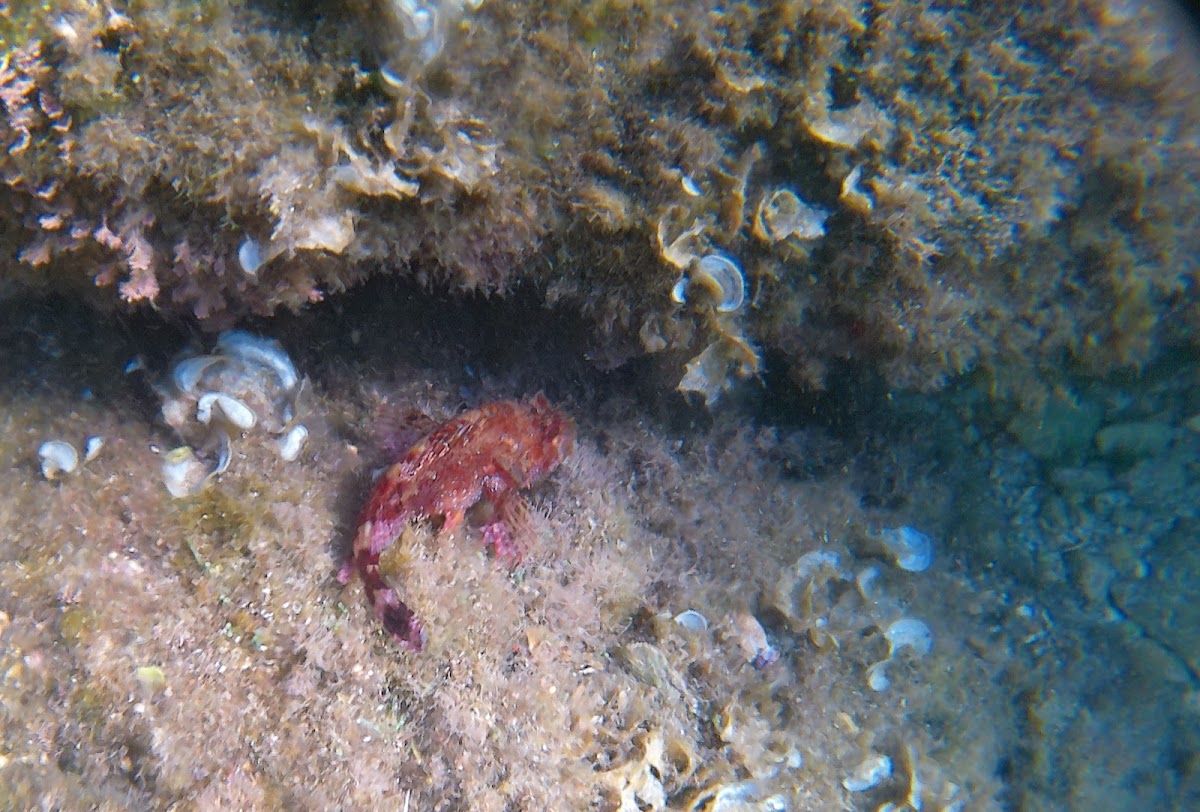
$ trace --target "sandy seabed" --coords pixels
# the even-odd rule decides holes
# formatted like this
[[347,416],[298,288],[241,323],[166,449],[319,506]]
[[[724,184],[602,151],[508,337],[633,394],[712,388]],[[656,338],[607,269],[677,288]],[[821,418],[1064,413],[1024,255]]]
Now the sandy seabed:
[[[162,484],[163,457],[180,442],[161,422],[152,385],[189,336],[164,326],[100,316],[60,301],[4,302],[0,396],[0,809],[785,810],[1167,807],[1187,794],[1186,741],[1174,730],[1197,712],[1190,678],[1150,642],[970,554],[972,539],[948,535],[949,516],[964,509],[952,479],[987,467],[925,458],[919,430],[886,432],[879,414],[849,432],[822,418],[750,419],[736,403],[710,417],[633,373],[601,375],[581,360],[560,324],[507,328],[511,310],[482,318],[469,306],[422,302],[415,294],[397,305],[372,300],[257,326],[280,339],[310,383],[301,415],[311,437],[297,462],[280,461],[273,438],[252,432],[234,441],[231,467],[197,495],[173,500]],[[520,564],[511,570],[485,552],[475,526],[441,537],[428,522],[408,529],[383,563],[426,623],[430,643],[419,656],[400,650],[383,635],[357,585],[335,580],[374,474],[386,463],[397,418],[414,410],[442,421],[469,405],[541,390],[579,422],[578,449],[554,475],[528,493]],[[57,437],[81,446],[90,435],[104,438],[100,453],[70,476],[48,482],[38,469],[38,445]],[[879,538],[881,528],[919,527],[935,541],[934,563],[923,573],[898,568]],[[899,644],[889,629],[906,617],[928,625],[933,648]],[[1004,505],[1016,487],[997,480],[983,489],[991,503]],[[780,656],[764,668],[751,663],[766,645]],[[139,355],[146,368],[122,372]]]

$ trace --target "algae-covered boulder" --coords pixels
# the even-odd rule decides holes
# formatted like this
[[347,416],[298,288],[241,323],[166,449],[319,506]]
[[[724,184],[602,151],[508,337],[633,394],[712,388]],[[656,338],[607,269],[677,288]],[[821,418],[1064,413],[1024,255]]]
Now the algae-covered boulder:
[[1194,678],[1200,674],[1200,547],[1196,544],[1200,527],[1194,519],[1184,522],[1143,556],[1146,573],[1144,578],[1120,581],[1112,586],[1113,600],[1120,609],[1149,636],[1186,662]]
[[[892,385],[930,389],[971,367],[1052,362],[1066,354],[1092,372],[1149,362],[1163,343],[1194,342],[1200,310],[1186,291],[1200,255],[1194,57],[1152,4],[1110,9],[1106,3],[868,3],[840,0],[735,4],[657,0],[629,3],[354,1],[315,3],[52,0],[43,4],[9,4],[0,14],[0,290],[22,285],[88,292],[98,301],[185,315],[217,330],[244,316],[304,307],[381,273],[411,279],[437,291],[503,294],[519,289],[584,316],[594,336],[590,357],[606,367],[654,355],[673,382],[711,404],[733,382],[760,374],[767,355],[803,386],[823,386],[831,366],[862,361],[884,372]],[[744,277],[745,304],[724,310],[707,297],[682,296],[701,261],[725,256]]]

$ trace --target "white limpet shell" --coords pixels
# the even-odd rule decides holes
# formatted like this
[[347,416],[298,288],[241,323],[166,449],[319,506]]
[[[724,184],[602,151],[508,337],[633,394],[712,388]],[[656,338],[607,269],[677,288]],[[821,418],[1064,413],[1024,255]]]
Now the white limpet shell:
[[189,446],[183,446],[174,449],[165,455],[162,467],[162,473],[164,484],[173,498],[183,498],[198,492],[208,479],[209,473],[203,463],[198,460]]
[[883,632],[889,646],[888,657],[867,667],[867,684],[873,690],[879,692],[887,690],[890,685],[890,680],[886,673],[886,669],[900,651],[910,649],[915,657],[926,656],[932,649],[934,641],[932,633],[927,624],[914,618],[901,618],[888,626]]
[[716,308],[719,312],[730,312],[738,309],[743,304],[745,296],[745,281],[740,267],[729,257],[720,253],[712,253],[701,257],[691,284],[704,284],[710,279],[719,292]]
[[219,411],[225,421],[239,429],[246,430],[253,428],[257,421],[255,413],[242,401],[220,392],[207,392],[197,400],[196,417],[200,423],[207,425],[212,422],[214,415],[214,408]]
[[779,657],[779,652],[769,643],[765,631],[757,619],[749,613],[742,612],[733,614],[731,621],[735,639],[748,662],[756,669],[760,670],[776,662]]
[[278,443],[278,451],[280,458],[286,462],[293,462],[298,458],[309,435],[307,428],[303,424],[298,424],[281,437]]
[[931,565],[933,557],[933,542],[927,535],[909,526],[904,526],[897,528],[885,528],[880,531],[880,540],[899,568],[912,572],[923,572]]
[[741,307],[745,298],[745,282],[741,269],[733,259],[722,253],[714,252],[700,258],[693,271],[679,279],[672,290],[672,300],[680,305],[688,302],[690,290],[698,287],[707,291],[715,305],[717,312],[731,312]]
[[85,442],[85,452],[84,457],[85,461],[92,461],[98,456],[104,445],[104,439],[100,436],[89,436]]
[[244,361],[268,367],[275,373],[283,389],[291,391],[299,384],[299,377],[291,359],[278,341],[257,336],[241,330],[228,330],[220,334],[217,343],[218,351],[228,356],[238,358]]
[[210,476],[223,473],[227,470],[232,459],[232,449],[230,439],[227,433],[223,431],[219,435],[218,458],[216,466],[210,474]]
[[674,617],[674,621],[679,625],[689,631],[696,632],[706,631],[709,626],[707,618],[701,613],[695,610],[688,609],[678,614]]
[[817,550],[805,554],[798,559],[794,567],[794,573],[797,581],[807,581],[824,568],[835,572],[839,580],[844,580],[846,576],[842,570],[840,557],[836,552],[825,550]]
[[211,366],[224,360],[219,356],[205,355],[191,357],[181,360],[174,365],[171,372],[173,384],[178,392],[185,395],[194,392],[199,385],[200,380]]
[[44,442],[39,448],[38,453],[41,462],[41,470],[44,477],[49,480],[54,480],[72,473],[78,469],[80,462],[79,453],[72,444],[61,440],[52,440]]
[[876,582],[880,574],[878,567],[870,566],[859,571],[854,579],[860,595],[867,600],[875,600],[879,597],[876,592]]
[[889,658],[893,657],[900,651],[906,648],[911,649],[916,656],[926,656],[932,649],[934,640],[932,633],[927,624],[915,618],[902,618],[888,626],[884,633],[889,645]]
[[852,772],[843,779],[842,784],[845,789],[851,792],[862,792],[873,788],[891,776],[893,767],[891,759],[887,756],[879,754],[873,754],[860,763]]
[[673,287],[671,295],[672,301],[678,304],[685,304],[687,300],[686,293],[689,283],[688,277],[684,276],[679,279]]
[[873,691],[880,692],[886,691],[890,686],[890,679],[886,673],[886,668],[890,660],[882,660],[868,667],[867,672],[867,681],[868,685]]
[[264,263],[264,255],[258,242],[251,238],[247,238],[240,246],[237,254],[240,266],[244,273],[251,276],[255,276]]

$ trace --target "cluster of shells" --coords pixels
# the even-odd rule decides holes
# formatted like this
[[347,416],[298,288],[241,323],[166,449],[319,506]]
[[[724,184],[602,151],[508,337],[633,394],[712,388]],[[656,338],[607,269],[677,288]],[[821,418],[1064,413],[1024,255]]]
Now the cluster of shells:
[[234,329],[221,333],[212,351],[204,354],[186,353],[176,359],[158,392],[162,400],[162,418],[187,443],[166,454],[163,467],[164,484],[175,498],[197,493],[212,476],[226,470],[230,462],[232,440],[254,430],[274,436],[279,457],[288,462],[297,459],[309,434],[306,427],[296,421],[296,405],[304,385],[292,361],[279,342]]

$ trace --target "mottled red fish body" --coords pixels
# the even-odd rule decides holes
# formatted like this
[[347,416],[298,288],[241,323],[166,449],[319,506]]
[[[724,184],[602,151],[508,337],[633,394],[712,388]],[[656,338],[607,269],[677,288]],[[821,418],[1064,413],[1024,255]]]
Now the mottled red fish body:
[[[508,498],[546,477],[574,450],[575,422],[554,408],[541,393],[526,401],[496,401],[468,411],[438,426],[380,477],[361,515],[352,558],[338,578],[346,583],[356,571],[362,579],[372,608],[398,643],[411,651],[421,651],[426,634],[414,612],[398,598],[379,573],[379,558],[408,523],[442,516],[442,534],[452,532],[462,524],[467,511],[485,499],[494,506],[493,517],[484,527],[485,542],[511,538],[504,524]],[[515,549],[496,544],[498,554],[515,559]]]

